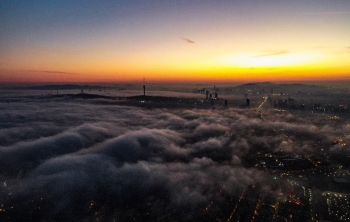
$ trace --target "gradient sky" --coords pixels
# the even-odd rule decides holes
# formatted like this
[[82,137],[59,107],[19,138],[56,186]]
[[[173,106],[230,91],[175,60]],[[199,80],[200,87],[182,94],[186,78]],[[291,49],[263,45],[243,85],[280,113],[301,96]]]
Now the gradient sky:
[[200,0],[194,1],[183,0],[115,1],[80,1],[76,0],[62,1],[12,1],[2,0],[0,6],[0,82],[43,82],[140,81],[144,78],[149,81],[216,81],[327,80],[350,79],[350,1],[346,0],[279,0],[253,1],[249,0],[213,1]]

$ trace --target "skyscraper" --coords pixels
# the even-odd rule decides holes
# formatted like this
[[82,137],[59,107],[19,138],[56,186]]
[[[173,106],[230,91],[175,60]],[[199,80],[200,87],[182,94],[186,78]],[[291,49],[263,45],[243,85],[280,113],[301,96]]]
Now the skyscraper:
[[146,96],[145,92],[146,90],[145,81],[145,77],[143,80],[143,95]]

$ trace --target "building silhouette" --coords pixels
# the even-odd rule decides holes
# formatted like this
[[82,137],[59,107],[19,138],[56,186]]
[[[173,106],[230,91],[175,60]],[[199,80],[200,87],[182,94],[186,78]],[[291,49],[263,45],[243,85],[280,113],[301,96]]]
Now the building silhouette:
[[146,90],[145,81],[145,77],[143,80],[143,96],[146,96]]

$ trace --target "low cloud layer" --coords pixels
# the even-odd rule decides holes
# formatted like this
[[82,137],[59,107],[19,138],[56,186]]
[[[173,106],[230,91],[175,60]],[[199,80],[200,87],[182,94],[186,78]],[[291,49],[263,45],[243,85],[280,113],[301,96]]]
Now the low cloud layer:
[[[227,196],[236,196],[247,186],[254,186],[274,192],[274,185],[268,174],[246,165],[245,162],[248,156],[257,152],[268,152],[281,151],[308,154],[316,152],[314,144],[318,144],[334,152],[341,152],[342,148],[326,146],[334,139],[335,126],[314,115],[312,120],[306,116],[300,117],[285,113],[262,113],[254,110],[226,109],[221,110],[147,109],[120,106],[112,104],[78,100],[73,101],[62,99],[44,101],[39,99],[28,98],[12,102],[6,108],[0,110],[1,129],[0,154],[0,177],[2,184],[0,191],[0,201],[6,207],[14,206],[9,215],[17,221],[30,216],[36,220],[93,220],[96,216],[108,220],[129,221],[134,218],[143,218],[147,217],[151,220],[166,220],[170,217],[183,221],[191,221],[200,219],[206,206],[212,202],[219,204],[224,203]],[[336,128],[345,133],[350,133],[349,125],[345,124]],[[210,211],[219,213],[220,208]]]

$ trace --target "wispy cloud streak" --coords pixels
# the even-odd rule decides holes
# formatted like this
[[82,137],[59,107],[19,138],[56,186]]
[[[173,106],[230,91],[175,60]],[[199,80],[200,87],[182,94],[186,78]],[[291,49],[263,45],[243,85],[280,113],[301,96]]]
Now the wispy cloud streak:
[[290,52],[286,50],[280,50],[282,51],[277,51],[269,53],[261,54],[254,56],[254,58],[258,57],[262,57],[273,56],[284,54],[288,54]]
[[180,37],[182,40],[188,43],[192,43],[190,44],[194,43],[195,43],[195,42],[187,38]]

